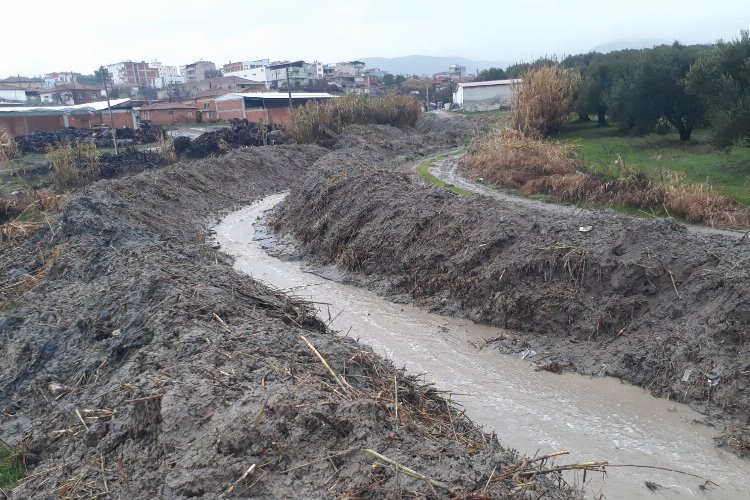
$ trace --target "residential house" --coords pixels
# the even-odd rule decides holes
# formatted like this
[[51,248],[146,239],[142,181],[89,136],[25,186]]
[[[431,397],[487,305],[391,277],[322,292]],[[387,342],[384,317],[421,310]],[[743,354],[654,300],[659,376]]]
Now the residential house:
[[43,87],[45,82],[44,78],[32,78],[26,77],[17,76],[13,77],[9,77],[4,79],[0,79],[0,84],[4,84],[22,88],[27,89],[38,89]]
[[158,89],[163,89],[169,86],[186,82],[178,66],[172,66],[164,65],[158,61],[153,61],[148,65],[157,71],[157,76],[154,81],[154,87]]
[[156,124],[163,125],[170,125],[178,123],[198,123],[200,115],[197,105],[193,104],[179,103],[170,103],[156,103],[143,106],[138,109],[138,114],[140,119],[150,121]]
[[460,79],[466,76],[466,67],[464,66],[454,64],[449,67],[448,74],[457,79]]
[[177,94],[182,97],[190,97],[196,94],[210,90],[223,90],[227,92],[240,92],[245,90],[252,89],[261,91],[266,89],[265,82],[254,81],[235,76],[223,76],[221,77],[213,78],[187,82],[176,86]]
[[247,61],[231,62],[223,65],[223,74],[226,75],[229,73],[241,72],[241,71],[259,68],[262,68],[270,64],[270,59],[261,59],[259,60],[251,61]]
[[345,62],[339,62],[335,64],[335,75],[357,76],[361,76],[366,63],[359,61],[347,61]]
[[127,61],[106,65],[112,80],[114,86],[144,87],[155,87],[155,81],[158,77],[158,70],[152,67],[144,61],[139,62]]
[[266,80],[268,89],[286,89],[289,84],[292,89],[316,84],[318,80],[323,79],[323,68],[322,64],[316,62],[311,64],[300,60],[292,62],[280,62],[268,66],[266,70]]
[[0,83],[0,102],[6,102],[25,103],[27,99],[26,93],[25,89],[17,86]]
[[50,88],[59,85],[76,83],[77,79],[82,74],[74,72],[54,72],[52,73],[47,73],[43,76],[45,81],[44,88]]
[[47,89],[40,89],[37,94],[37,98],[42,104],[63,105],[71,105],[82,104],[100,101],[106,95],[104,89],[98,86],[79,84],[63,84]]
[[204,61],[200,60],[180,67],[181,73],[184,78],[185,83],[203,80],[206,80],[206,73],[215,71],[216,67],[214,63],[209,61]]
[[510,108],[513,95],[513,85],[521,82],[523,80],[517,79],[512,80],[500,80],[477,82],[467,82],[459,83],[453,97],[453,102],[466,111],[482,111],[495,110],[503,108]]
[[221,97],[229,93],[227,90],[215,89],[207,90],[193,95],[188,98],[182,100],[181,102],[188,104],[194,104],[200,112],[200,117],[202,122],[214,122],[218,121],[216,102],[216,98]]

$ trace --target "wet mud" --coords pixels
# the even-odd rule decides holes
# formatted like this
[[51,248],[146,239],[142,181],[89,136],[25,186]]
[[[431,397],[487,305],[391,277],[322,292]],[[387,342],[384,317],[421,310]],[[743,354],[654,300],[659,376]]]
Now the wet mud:
[[[537,475],[535,470],[547,466],[547,460],[527,462],[478,429],[433,388],[420,383],[352,339],[333,335],[306,303],[232,270],[232,261],[207,243],[210,227],[219,215],[296,184],[317,160],[329,155],[337,163],[342,157],[314,146],[262,147],[91,185],[73,196],[59,217],[29,240],[4,249],[2,267],[4,288],[31,286],[0,317],[0,439],[22,452],[28,468],[26,479],[8,494],[12,498],[101,497],[124,498],[310,497],[500,497],[504,496],[574,498],[580,494],[559,483],[554,474]],[[413,131],[412,143],[386,150],[353,133],[345,140],[358,145],[360,158],[420,155],[439,148],[439,143]],[[393,133],[376,129],[373,134]]]
[[[480,196],[463,198],[427,185],[393,154],[371,161],[352,161],[357,151],[341,149],[316,165],[271,217],[271,225],[279,233],[296,239],[301,258],[339,266],[348,282],[368,287],[394,300],[413,303],[429,310],[521,332],[496,338],[493,347],[517,354],[529,349],[537,353],[532,359],[548,368],[601,376],[612,376],[647,389],[657,396],[689,404],[707,416],[706,424],[714,426],[721,436],[717,441],[740,454],[746,454],[750,404],[750,353],[747,340],[750,322],[750,242],[747,238],[691,231],[673,221],[636,219],[608,211],[552,210]],[[399,138],[387,138],[376,148],[382,151],[398,150]]]

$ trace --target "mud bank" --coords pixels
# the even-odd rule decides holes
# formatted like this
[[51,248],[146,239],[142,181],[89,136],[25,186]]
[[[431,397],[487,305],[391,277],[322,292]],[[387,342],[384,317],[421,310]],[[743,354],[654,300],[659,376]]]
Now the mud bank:
[[750,242],[720,235],[693,234],[677,223],[634,219],[609,211],[559,214],[481,197],[464,198],[424,185],[415,175],[391,165],[332,162],[331,156],[321,159],[270,220],[275,230],[293,236],[299,243],[302,257],[337,264],[347,272],[347,280],[373,289],[396,300],[409,301],[434,311],[523,332],[495,339],[494,345],[507,352],[536,351],[534,358],[550,369],[572,369],[585,374],[614,376],[651,390],[655,395],[687,403],[711,417],[719,433],[737,433],[725,443],[741,453],[744,446],[738,435],[746,434],[750,407],[750,352],[746,338],[750,329]]
[[[307,305],[235,272],[228,258],[205,244],[209,225],[217,215],[293,185],[326,151],[317,147],[285,146],[263,148],[95,184],[73,197],[58,220],[31,240],[4,251],[4,281],[21,283],[22,276],[36,276],[36,286],[0,317],[0,438],[11,445],[19,442],[30,470],[11,498],[106,496],[117,498],[316,497],[414,495],[442,497],[478,494],[499,497],[530,481],[517,495],[573,497],[578,494],[557,484],[553,476],[513,473],[522,461],[451,409],[431,387],[423,387],[355,341],[331,334]],[[373,450],[435,481],[415,479],[363,450]],[[334,379],[310,344],[338,376]]]

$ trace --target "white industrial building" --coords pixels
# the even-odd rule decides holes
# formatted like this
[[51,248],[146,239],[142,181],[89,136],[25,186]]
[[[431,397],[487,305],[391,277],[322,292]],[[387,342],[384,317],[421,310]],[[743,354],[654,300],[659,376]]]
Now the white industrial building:
[[520,78],[510,80],[500,80],[477,82],[463,83],[459,83],[453,97],[453,102],[465,111],[484,111],[495,110],[503,108],[510,108],[513,95],[513,85],[521,82]]

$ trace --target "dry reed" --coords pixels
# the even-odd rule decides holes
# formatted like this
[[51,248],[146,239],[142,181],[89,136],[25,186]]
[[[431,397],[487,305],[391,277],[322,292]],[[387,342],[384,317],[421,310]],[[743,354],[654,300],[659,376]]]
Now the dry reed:
[[401,128],[408,126],[414,126],[421,112],[419,102],[412,96],[390,94],[375,97],[366,95],[349,94],[320,103],[316,102],[311,102],[292,111],[292,122],[285,131],[286,136],[299,143],[325,143],[340,133],[344,126],[351,124],[378,124],[389,125]]
[[588,204],[607,204],[625,206],[643,211],[665,213],[669,216],[677,216],[689,222],[704,223],[714,226],[735,227],[750,227],[750,208],[740,205],[727,197],[716,193],[709,184],[681,184],[682,175],[668,171],[662,175],[663,182],[658,184],[649,179],[642,171],[619,162],[617,171],[608,176],[590,170],[573,156],[575,147],[569,144],[526,137],[517,131],[503,130],[480,139],[474,143],[462,161],[462,168],[472,177],[500,187],[519,190],[525,194],[544,194],[559,200]]
[[4,129],[0,129],[0,166],[6,166],[13,160],[21,156],[21,153],[14,138]]
[[86,184],[97,180],[100,174],[99,161],[99,156],[94,144],[87,142],[73,142],[51,150],[46,155],[52,169],[56,184],[62,189],[68,189]]
[[512,120],[515,128],[528,136],[540,136],[545,137],[560,131],[561,127],[568,121],[573,110],[576,94],[581,85],[581,76],[576,72],[567,70],[559,65],[553,65],[528,70],[521,77],[521,82],[513,84],[512,113]]

